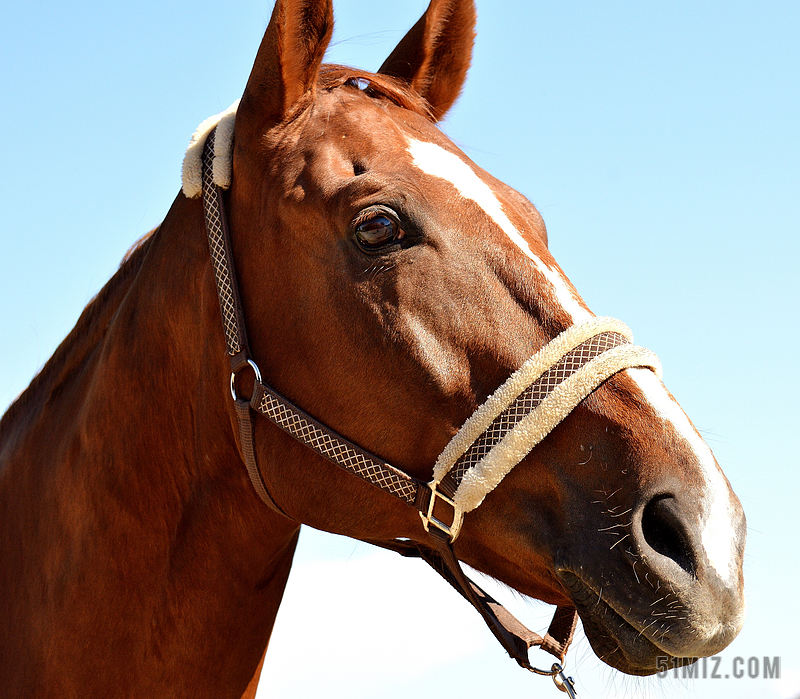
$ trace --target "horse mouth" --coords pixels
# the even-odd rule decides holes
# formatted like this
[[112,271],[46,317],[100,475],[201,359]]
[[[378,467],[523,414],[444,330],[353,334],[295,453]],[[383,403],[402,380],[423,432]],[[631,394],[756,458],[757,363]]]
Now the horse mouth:
[[604,599],[602,595],[576,574],[566,569],[557,574],[568,591],[581,619],[585,633],[596,655],[604,662],[614,668],[627,674],[644,676],[693,663],[698,658],[674,656],[660,648],[653,639],[645,634],[648,630],[646,621],[638,628]]

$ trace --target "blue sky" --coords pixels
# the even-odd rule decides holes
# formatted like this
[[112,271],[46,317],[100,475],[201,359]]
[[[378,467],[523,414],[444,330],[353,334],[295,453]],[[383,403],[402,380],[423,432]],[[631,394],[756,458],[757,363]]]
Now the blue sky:
[[[798,254],[800,167],[800,4],[792,2],[525,2],[480,0],[475,60],[463,96],[442,127],[480,165],[529,196],[547,222],[553,253],[595,313],[619,317],[663,360],[667,385],[702,431],[743,503],[749,524],[746,570],[748,621],[738,640],[721,654],[721,671],[730,674],[735,658],[781,657],[782,679],[627,680],[600,663],[580,638],[567,661],[584,697],[795,697],[800,695],[800,642],[792,630],[800,616],[791,599],[799,572],[796,537],[800,531],[797,442]],[[196,125],[240,96],[271,10],[270,1],[207,2],[59,3],[3,3],[0,44],[4,168],[0,171],[0,329],[0,407],[7,405],[27,385],[134,242],[162,219],[178,190],[182,153]],[[556,696],[548,680],[529,676],[504,656],[473,611],[423,567],[350,541],[309,531],[304,533],[262,680],[278,697],[410,697],[422,691],[444,697],[477,697],[488,691]],[[329,59],[374,70],[425,8],[426,1],[343,0],[336,5],[337,27]],[[546,626],[549,608],[499,592],[533,628]],[[311,666],[294,627],[313,612],[318,635]],[[415,608],[430,609],[432,632],[417,631]]]

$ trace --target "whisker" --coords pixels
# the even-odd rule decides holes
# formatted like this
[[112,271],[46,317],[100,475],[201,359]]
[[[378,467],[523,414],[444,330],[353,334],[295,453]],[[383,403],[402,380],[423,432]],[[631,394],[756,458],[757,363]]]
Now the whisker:
[[611,550],[620,543],[626,539],[630,536],[630,534],[626,534],[625,536],[621,538],[611,546],[609,550]]
[[629,508],[629,509],[621,513],[617,514],[612,514],[610,513],[612,517],[620,517],[632,512],[632,508]]

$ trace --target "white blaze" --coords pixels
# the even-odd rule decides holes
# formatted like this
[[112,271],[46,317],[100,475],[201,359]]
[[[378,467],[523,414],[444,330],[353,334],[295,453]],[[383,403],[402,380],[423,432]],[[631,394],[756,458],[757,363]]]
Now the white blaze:
[[673,425],[676,432],[687,442],[697,458],[705,483],[703,518],[701,522],[701,542],[709,563],[723,581],[729,581],[735,573],[734,548],[737,536],[734,530],[729,487],[710,449],[700,436],[680,406],[670,395],[661,381],[651,371],[644,369],[628,369],[628,373],[642,391],[659,416]]
[[[701,542],[709,562],[723,580],[730,580],[734,573],[734,555],[735,537],[728,486],[711,452],[680,407],[669,394],[660,379],[649,369],[629,369],[629,373],[659,416],[673,425],[676,432],[684,439],[695,454],[705,482],[704,512],[702,522]],[[557,300],[576,323],[594,317],[580,303],[563,276],[550,268],[531,250],[530,246],[506,215],[499,200],[491,189],[463,159],[435,144],[409,138],[409,150],[415,166],[424,172],[447,181],[465,198],[477,203],[518,248],[532,261],[536,268],[553,287]]]
[[500,202],[490,187],[482,180],[468,164],[455,154],[448,151],[433,143],[409,139],[409,151],[413,158],[413,164],[424,172],[450,182],[462,196],[477,203],[508,237],[534,264],[536,268],[547,280],[553,286],[557,300],[565,311],[577,322],[591,318],[592,314],[579,303],[563,276],[550,268],[533,252],[527,242],[506,215]]

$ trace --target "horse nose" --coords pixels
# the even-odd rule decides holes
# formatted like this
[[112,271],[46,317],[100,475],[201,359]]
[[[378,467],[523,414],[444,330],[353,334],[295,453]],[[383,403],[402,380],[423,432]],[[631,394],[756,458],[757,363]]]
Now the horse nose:
[[648,501],[641,512],[640,529],[642,547],[652,553],[648,557],[651,566],[658,572],[666,573],[662,577],[671,577],[669,569],[676,565],[689,576],[697,577],[698,563],[697,538],[694,534],[675,497],[671,495],[658,495]]
[[647,499],[634,516],[633,536],[638,549],[653,570],[662,578],[679,580],[683,577],[711,583],[715,578],[718,583],[733,582],[740,565],[746,529],[745,517],[738,499],[730,492],[727,507],[714,513],[706,512],[702,500],[690,492],[657,494]]
[[713,654],[726,645],[742,626],[744,608],[744,591],[741,570],[746,528],[744,513],[736,496],[731,491],[724,513],[707,511],[702,496],[684,489],[675,493],[658,494],[647,499],[634,515],[632,533],[636,548],[649,576],[647,581],[655,587],[668,590],[697,611],[706,610],[698,618],[706,619],[702,629],[698,628],[677,644],[685,654],[701,656]]

